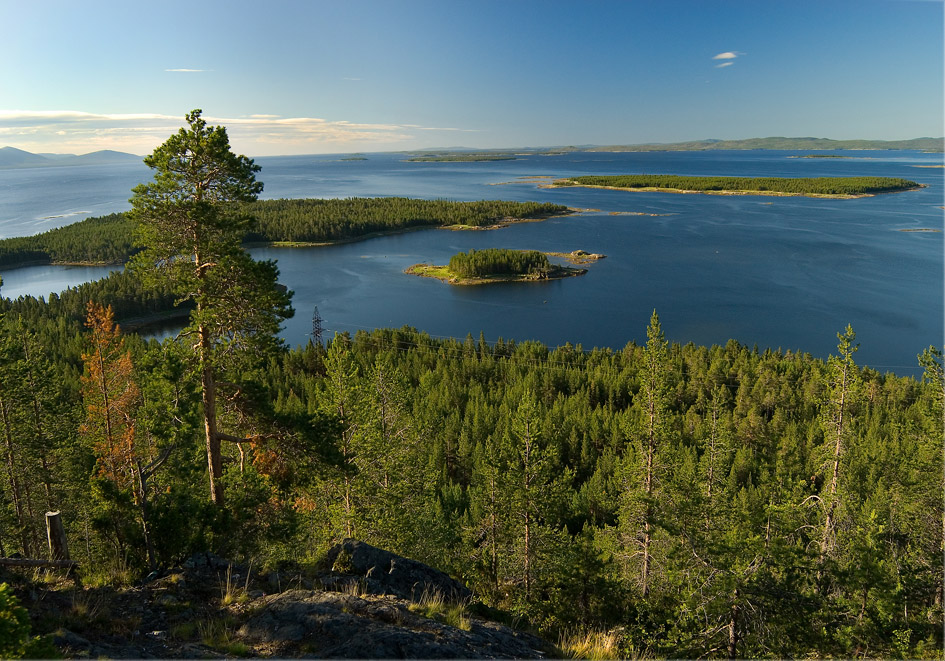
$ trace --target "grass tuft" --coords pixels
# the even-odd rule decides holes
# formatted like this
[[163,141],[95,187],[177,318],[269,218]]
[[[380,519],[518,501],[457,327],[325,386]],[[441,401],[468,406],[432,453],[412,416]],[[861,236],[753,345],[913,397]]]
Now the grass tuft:
[[425,591],[418,602],[411,603],[407,608],[412,612],[462,630],[471,631],[472,625],[466,609],[468,605],[465,601],[455,602],[447,601],[439,591]]
[[201,641],[205,646],[232,656],[249,656],[252,652],[251,648],[243,642],[236,640],[232,632],[235,625],[231,617],[225,616],[216,618],[210,618],[197,624],[197,630]]
[[582,632],[574,632],[563,635],[559,643],[559,648],[566,654],[567,658],[576,659],[586,659],[592,661],[615,659],[621,658],[619,647],[620,637],[616,632],[612,632],[597,630],[591,630]]
[[251,566],[247,574],[245,585],[242,587],[236,584],[232,574],[232,565],[228,565],[225,578],[225,583],[221,585],[221,604],[223,607],[238,603],[246,603],[249,599],[248,595],[249,577]]

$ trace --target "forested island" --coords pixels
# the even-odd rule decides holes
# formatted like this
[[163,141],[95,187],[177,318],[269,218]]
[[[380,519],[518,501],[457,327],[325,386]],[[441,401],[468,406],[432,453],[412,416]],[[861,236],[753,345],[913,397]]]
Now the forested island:
[[769,195],[852,198],[918,189],[923,186],[915,182],[899,178],[879,177],[830,177],[810,178],[728,177],[659,175],[619,175],[615,176],[581,176],[555,180],[550,187],[581,186],[617,189],[621,190],[742,195]]
[[515,160],[515,155],[503,153],[480,153],[450,153],[416,156],[406,159],[406,162],[483,162],[494,161]]
[[[254,227],[243,235],[244,243],[271,243],[277,245],[312,245],[361,239],[379,234],[427,227],[490,228],[522,220],[540,220],[573,212],[566,206],[545,203],[493,201],[461,202],[390,197],[386,198],[307,199],[256,200],[239,206],[239,212],[255,217]],[[122,264],[137,251],[133,241],[133,224],[127,214],[112,214],[107,216],[93,218],[28,237],[19,237],[0,240],[0,270],[36,264]]]
[[569,253],[544,253],[532,250],[515,250],[490,248],[481,250],[472,249],[465,253],[459,253],[450,258],[448,266],[438,266],[427,264],[416,264],[406,268],[405,273],[438,279],[456,285],[472,285],[511,282],[537,282],[586,274],[586,269],[574,268],[552,264],[548,259],[548,254],[564,257],[574,263],[589,263],[603,257],[580,250]]
[[[145,159],[157,176],[131,191],[135,253],[127,271],[43,299],[0,299],[0,558],[0,647],[3,656],[50,655],[50,644],[71,655],[100,656],[92,640],[160,655],[174,645],[182,656],[356,656],[320,630],[325,603],[338,604],[347,643],[360,640],[351,618],[371,609],[390,626],[411,624],[427,642],[470,634],[489,639],[499,622],[521,629],[518,640],[545,638],[541,654],[577,658],[940,658],[943,646],[943,454],[945,375],[941,348],[929,347],[916,358],[924,377],[907,379],[856,364],[856,331],[838,328],[836,353],[823,360],[802,352],[752,348],[733,341],[710,347],[668,342],[656,310],[649,314],[645,342],[600,349],[486,338],[438,339],[408,327],[321,337],[316,314],[310,342],[289,349],[278,338],[279,325],[295,312],[272,262],[254,260],[243,247],[252,228],[243,209],[261,190],[254,161],[231,153],[225,128],[208,126],[196,109],[184,127]],[[115,323],[183,306],[190,321],[180,336],[159,342],[121,331]],[[413,560],[428,564],[455,591],[421,595],[379,596],[378,577],[413,577]],[[48,554],[45,512],[59,512],[71,554],[58,579]],[[400,555],[359,570],[355,539]],[[361,648],[357,656],[409,655],[410,647]],[[483,646],[463,653],[496,656],[505,651]],[[45,575],[21,567],[31,560],[48,566]],[[212,581],[201,590],[190,584],[200,572]]]
[[836,140],[825,138],[803,137],[767,137],[730,140],[703,140],[675,143],[624,145],[590,147],[587,151],[694,151],[717,150],[751,150],[756,149],[779,150],[921,150],[927,152],[942,152],[945,145],[945,139],[928,137],[905,140]]

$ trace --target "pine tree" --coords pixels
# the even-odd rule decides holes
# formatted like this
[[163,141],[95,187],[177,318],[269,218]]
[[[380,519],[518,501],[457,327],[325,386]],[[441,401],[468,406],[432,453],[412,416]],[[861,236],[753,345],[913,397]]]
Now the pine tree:
[[837,519],[843,508],[841,489],[844,468],[843,459],[849,445],[853,426],[853,407],[859,395],[860,378],[858,370],[853,360],[853,355],[858,349],[858,344],[854,345],[855,333],[849,324],[843,333],[837,333],[839,357],[831,355],[828,359],[829,380],[827,398],[822,419],[827,455],[826,484],[820,498],[824,513],[823,531],[820,546],[822,560],[831,554],[836,542]]
[[469,488],[469,516],[464,528],[464,536],[478,572],[484,574],[484,582],[479,584],[479,591],[494,598],[499,593],[501,561],[510,554],[510,543],[507,518],[508,506],[508,495],[503,486],[503,477],[507,473],[509,457],[491,435],[473,449],[472,473]]
[[546,584],[552,577],[563,542],[561,522],[568,498],[568,486],[572,476],[572,470],[560,466],[554,448],[542,423],[542,410],[534,393],[526,390],[510,422],[507,442],[511,453],[507,472],[503,477],[509,508],[509,525],[514,552],[513,567],[516,583],[521,585],[523,603],[531,606],[535,589]]
[[133,468],[135,453],[135,410],[139,404],[140,392],[134,380],[130,353],[125,348],[111,308],[90,302],[86,324],[89,329],[88,350],[82,356],[85,369],[82,379],[84,404],[87,414],[80,431],[92,447],[97,458],[96,475],[112,480],[120,488],[130,490],[133,484]]
[[261,356],[279,345],[277,335],[281,321],[292,315],[288,293],[277,285],[278,272],[273,262],[256,262],[241,248],[241,241],[250,227],[250,220],[237,205],[254,200],[263,187],[254,176],[260,169],[251,159],[231,153],[225,127],[209,127],[198,109],[185,116],[190,128],[182,128],[144,160],[155,172],[153,182],[134,187],[131,216],[136,224],[137,242],[143,249],[133,260],[134,268],[154,280],[170,282],[180,301],[192,301],[195,307],[188,332],[196,336],[194,347],[200,376],[211,501],[224,507],[221,442],[244,440],[221,431],[218,407],[219,390],[223,386],[233,398],[240,390],[239,383],[220,382],[217,374],[234,361],[233,352]]
[[[168,445],[158,457],[149,456],[148,448],[142,448],[139,439],[145,434],[138,426],[138,413],[142,403],[141,392],[136,381],[130,352],[126,349],[119,328],[115,323],[112,309],[89,301],[86,325],[89,329],[86,352],[82,356],[84,371],[82,378],[82,392],[86,415],[79,434],[91,445],[96,458],[95,477],[110,481],[116,493],[129,493],[137,511],[149,566],[152,571],[158,566],[151,530],[148,479],[165,462],[173,447]],[[112,493],[108,488],[101,493]]]
[[329,505],[330,511],[338,512],[336,525],[343,533],[344,537],[350,538],[355,536],[356,506],[354,488],[355,474],[357,470],[355,462],[356,451],[354,443],[354,435],[357,429],[356,411],[357,403],[360,398],[360,384],[357,367],[352,360],[347,337],[336,334],[328,347],[325,357],[325,378],[324,382],[327,392],[326,405],[328,412],[336,417],[339,423],[339,436],[336,442],[341,455],[340,500],[337,507]]
[[621,496],[618,529],[624,545],[628,543],[639,547],[639,551],[630,553],[629,557],[639,557],[639,576],[637,581],[644,599],[649,596],[652,584],[653,554],[653,540],[655,532],[661,464],[661,452],[667,439],[668,417],[668,384],[669,370],[668,347],[655,309],[647,330],[647,344],[643,351],[643,364],[640,373],[640,387],[634,399],[635,420],[627,426],[633,441],[625,453],[622,469],[624,488]]

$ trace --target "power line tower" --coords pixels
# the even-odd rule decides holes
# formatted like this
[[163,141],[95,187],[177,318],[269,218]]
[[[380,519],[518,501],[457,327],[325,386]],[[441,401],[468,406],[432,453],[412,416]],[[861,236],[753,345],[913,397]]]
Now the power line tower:
[[313,344],[320,345],[322,344],[322,333],[323,335],[322,319],[317,306],[314,306],[312,318],[312,331],[311,335]]

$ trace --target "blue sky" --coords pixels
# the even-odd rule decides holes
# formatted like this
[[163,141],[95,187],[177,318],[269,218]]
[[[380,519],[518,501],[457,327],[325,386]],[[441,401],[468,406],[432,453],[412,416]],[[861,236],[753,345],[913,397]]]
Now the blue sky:
[[249,156],[394,150],[452,146],[503,147],[637,143],[778,136],[890,139],[943,135],[943,2],[939,0],[764,1],[754,0],[569,0],[294,0],[106,1],[0,0],[3,52],[0,62],[0,144],[38,152],[83,153],[104,148],[147,154],[182,124],[184,113],[198,107],[211,122],[227,125],[234,149]]

